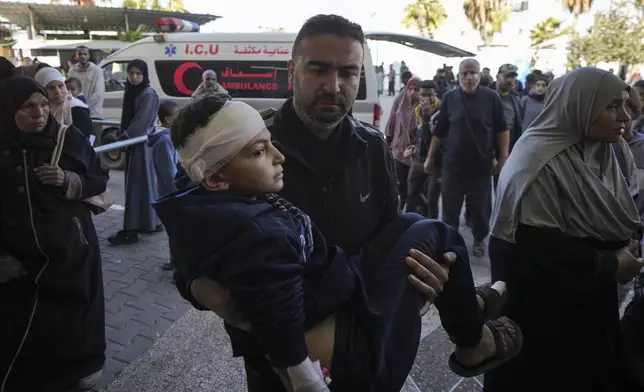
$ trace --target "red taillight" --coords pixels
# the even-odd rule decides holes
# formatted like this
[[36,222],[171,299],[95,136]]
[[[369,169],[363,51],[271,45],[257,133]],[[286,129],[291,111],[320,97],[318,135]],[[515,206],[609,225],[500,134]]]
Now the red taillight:
[[373,121],[373,125],[377,127],[381,126],[380,125],[380,122],[381,116],[383,112],[380,104],[374,104]]

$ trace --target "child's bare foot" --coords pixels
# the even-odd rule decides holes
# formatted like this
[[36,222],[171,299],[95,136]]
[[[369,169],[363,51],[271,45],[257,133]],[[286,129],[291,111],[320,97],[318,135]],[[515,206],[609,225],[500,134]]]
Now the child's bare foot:
[[490,329],[487,325],[483,325],[482,336],[479,344],[473,347],[468,347],[456,346],[455,352],[457,361],[461,364],[467,367],[472,367],[495,355],[497,351],[495,339]]
[[523,342],[523,336],[521,331],[517,324],[506,317],[502,317],[497,320],[489,321],[484,325],[480,342],[475,347],[467,347],[457,346],[455,351],[451,356],[449,362],[450,368],[458,375],[464,377],[472,377],[486,372],[498,366],[514,357],[521,350]]

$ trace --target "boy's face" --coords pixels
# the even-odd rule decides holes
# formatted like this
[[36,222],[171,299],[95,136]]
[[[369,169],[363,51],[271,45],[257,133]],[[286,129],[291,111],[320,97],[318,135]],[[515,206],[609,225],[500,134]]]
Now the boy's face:
[[76,83],[70,82],[72,83],[66,83],[67,90],[75,97],[81,94],[81,92]]
[[271,136],[269,130],[265,129],[247,144],[245,148],[230,161],[219,173],[212,176],[205,181],[217,183],[217,177],[229,184],[231,189],[253,196],[257,196],[262,194],[281,191],[283,184],[283,170],[282,165],[284,157],[271,142]]
[[173,108],[168,116],[165,117],[163,125],[168,128],[170,128],[179,113],[179,109],[177,108]]

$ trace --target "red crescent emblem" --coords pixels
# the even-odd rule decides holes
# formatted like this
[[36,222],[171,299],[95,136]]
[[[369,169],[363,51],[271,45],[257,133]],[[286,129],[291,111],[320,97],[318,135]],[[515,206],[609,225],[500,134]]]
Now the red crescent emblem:
[[192,68],[196,68],[203,71],[202,66],[195,62],[185,62],[178,67],[175,71],[173,77],[173,81],[175,86],[179,92],[189,97],[195,91],[188,89],[184,82],[184,76],[187,70]]

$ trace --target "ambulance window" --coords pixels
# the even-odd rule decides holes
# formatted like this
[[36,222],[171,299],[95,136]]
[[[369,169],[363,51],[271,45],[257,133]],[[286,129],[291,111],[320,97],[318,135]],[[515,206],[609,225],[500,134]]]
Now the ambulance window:
[[120,91],[124,90],[127,79],[127,65],[130,61],[123,61],[121,62],[112,62],[107,64],[103,66],[103,70],[106,87],[106,92],[115,91]]
[[[219,83],[226,89],[232,98],[241,98],[285,99],[292,96],[292,87],[288,80],[287,61],[186,61],[162,60],[155,62],[156,70],[161,88],[166,96],[177,97],[184,97],[192,95],[202,81],[202,72],[209,69],[216,71]],[[364,100],[367,96],[364,69],[362,70],[358,95],[358,100]]]

